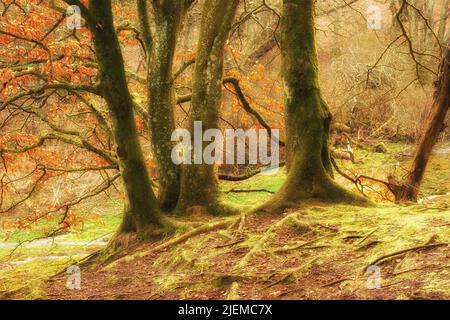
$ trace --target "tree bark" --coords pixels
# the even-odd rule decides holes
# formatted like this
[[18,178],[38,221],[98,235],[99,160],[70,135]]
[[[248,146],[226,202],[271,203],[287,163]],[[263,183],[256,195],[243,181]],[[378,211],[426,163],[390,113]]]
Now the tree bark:
[[436,88],[433,105],[431,110],[426,128],[421,138],[417,149],[408,175],[405,183],[401,186],[396,188],[395,196],[397,201],[412,201],[416,202],[418,198],[419,189],[433,148],[440,134],[444,128],[444,124],[450,105],[450,43],[448,42],[446,50],[440,65],[438,80],[436,84]]
[[112,122],[113,133],[117,149],[117,154],[125,192],[126,203],[124,217],[118,233],[138,232],[141,236],[152,236],[160,233],[166,226],[162,216],[159,211],[156,198],[153,192],[138,138],[133,111],[133,102],[127,84],[123,59],[116,32],[114,27],[111,0],[90,1],[89,10],[95,20],[96,25],[90,29],[93,34],[94,45],[99,67],[100,90],[107,103]]
[[[200,36],[198,44],[192,99],[192,109],[189,122],[192,134],[195,121],[202,121],[203,131],[219,128],[219,109],[222,97],[223,60],[224,48],[238,5],[239,0],[205,0],[202,16]],[[182,171],[181,193],[178,204],[178,212],[184,212],[191,207],[198,206],[204,207],[208,213],[213,214],[229,213],[227,209],[220,204],[218,198],[218,183],[215,166],[207,164],[193,164],[185,165]]]
[[[175,129],[174,108],[176,101],[172,76],[173,63],[178,34],[183,17],[192,1],[186,0],[174,0],[158,1],[151,1],[153,10],[155,30],[153,39],[148,71],[147,83],[149,102],[148,108],[150,133],[152,145],[158,168],[160,208],[167,213],[176,207],[180,190],[180,168],[174,164],[171,158],[171,152],[174,144],[171,140],[171,135]],[[141,23],[142,27],[146,25]]]
[[338,186],[332,179],[332,169],[329,152],[328,141],[331,118],[331,114],[327,105],[322,97],[318,77],[318,60],[315,41],[316,41],[314,26],[314,0],[284,0],[281,23],[282,71],[285,93],[285,107],[287,138],[289,172],[286,180],[281,188],[268,203],[262,206],[259,210],[277,213],[281,212],[288,207],[294,207],[305,200],[315,198],[326,201],[339,202],[353,202],[364,203],[368,201]]

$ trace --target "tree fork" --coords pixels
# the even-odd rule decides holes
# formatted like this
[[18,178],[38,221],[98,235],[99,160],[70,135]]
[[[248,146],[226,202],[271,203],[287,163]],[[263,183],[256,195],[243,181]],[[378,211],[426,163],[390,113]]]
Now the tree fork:
[[159,235],[169,229],[169,225],[160,214],[156,198],[153,192],[138,137],[133,110],[133,102],[127,84],[123,59],[118,39],[114,27],[111,0],[98,0],[89,2],[88,17],[95,20],[95,24],[89,24],[93,37],[94,46],[99,67],[100,91],[107,104],[112,121],[112,129],[115,142],[117,146],[117,155],[125,192],[125,206],[123,222],[114,238],[119,238],[120,234],[131,232],[137,232],[140,237],[150,237]]
[[[186,0],[179,0],[175,1],[151,1],[154,17],[155,31],[152,38],[151,51],[149,58],[147,80],[149,125],[153,150],[157,163],[160,186],[159,198],[161,211],[171,212],[176,206],[180,191],[180,168],[171,161],[171,154],[174,144],[171,140],[171,135],[175,129],[174,110],[176,99],[173,84],[173,64],[178,33],[183,19],[192,1]],[[147,30],[143,34],[150,34],[149,25],[146,19],[146,12],[140,12],[141,29]],[[145,6],[140,5],[140,11],[145,10]]]

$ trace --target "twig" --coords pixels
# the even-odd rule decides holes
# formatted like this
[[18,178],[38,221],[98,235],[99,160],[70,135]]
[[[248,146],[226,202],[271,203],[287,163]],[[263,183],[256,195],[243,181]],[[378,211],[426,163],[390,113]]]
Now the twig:
[[247,193],[260,192],[264,192],[274,194],[275,192],[265,189],[234,189],[234,188],[227,191],[225,192],[228,193]]
[[378,230],[378,227],[374,229],[365,236],[364,237],[364,238],[360,240],[357,244],[358,245],[362,244],[362,243],[366,240],[374,233]]

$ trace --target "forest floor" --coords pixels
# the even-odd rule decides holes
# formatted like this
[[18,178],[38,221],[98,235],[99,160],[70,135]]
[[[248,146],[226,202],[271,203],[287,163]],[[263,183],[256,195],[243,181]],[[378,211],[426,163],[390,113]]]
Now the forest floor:
[[[400,205],[379,199],[375,207],[360,207],[309,202],[280,216],[256,215],[220,218],[197,216],[178,220],[191,225],[193,230],[202,224],[204,232],[178,234],[158,242],[142,243],[129,254],[112,262],[81,268],[81,290],[66,289],[66,268],[103,247],[120,220],[120,201],[111,201],[99,209],[94,202],[95,214],[87,207],[83,208],[88,218],[84,223],[66,234],[36,241],[28,241],[40,236],[42,225],[27,231],[0,230],[0,276],[0,298],[51,299],[373,299],[450,299],[450,145],[446,143],[437,147],[427,171],[422,190],[422,199],[418,204]],[[357,163],[341,162],[340,167],[351,171],[384,179],[387,173],[400,174],[410,159],[414,146],[389,142],[387,154],[357,150],[356,155]],[[267,200],[283,183],[285,175],[281,170],[277,175],[267,176],[259,175],[240,183],[228,182],[221,183],[224,201],[245,211]],[[384,193],[374,185],[367,190],[375,198]],[[379,289],[369,289],[378,272],[381,281]],[[368,266],[376,266],[374,275],[367,272]],[[353,188],[346,180],[338,177],[340,183]],[[258,192],[235,192],[254,189],[263,190]],[[55,222],[41,222],[50,225]]]

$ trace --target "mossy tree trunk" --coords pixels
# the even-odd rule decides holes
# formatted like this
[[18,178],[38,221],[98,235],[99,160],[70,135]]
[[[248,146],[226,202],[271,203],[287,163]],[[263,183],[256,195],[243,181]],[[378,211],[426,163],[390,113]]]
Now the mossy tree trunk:
[[394,188],[395,192],[396,201],[417,201],[420,187],[432,150],[440,134],[445,127],[444,123],[450,106],[450,42],[449,42],[440,66],[438,80],[436,83],[436,88],[433,105],[429,117],[426,128],[420,139],[413,161],[405,182],[399,187]]
[[[203,8],[200,34],[197,51],[192,98],[192,108],[190,118],[190,129],[193,134],[194,121],[202,121],[203,131],[219,128],[219,109],[222,98],[222,86],[224,55],[224,47],[238,6],[239,0],[205,0]],[[189,165],[184,165],[182,172],[181,192],[178,204],[178,211],[184,212],[191,207],[197,206],[204,207],[208,213],[213,214],[229,213],[227,208],[220,205],[218,198],[218,184],[215,166],[207,164],[197,164],[193,163]]]
[[314,18],[314,0],[284,0],[281,23],[282,43],[282,73],[284,82],[285,98],[285,112],[286,122],[289,170],[286,181],[281,188],[268,203],[258,209],[278,213],[289,207],[295,207],[307,199],[316,198],[324,201],[341,202],[366,202],[366,200],[344,189],[334,182],[328,144],[331,114],[327,105],[322,97],[318,77],[318,61],[315,41]]
[[98,0],[89,2],[89,11],[94,23],[90,23],[90,28],[93,35],[94,46],[99,67],[99,76],[101,93],[107,104],[112,123],[113,131],[125,193],[126,204],[124,218],[118,233],[138,232],[138,234],[159,233],[166,226],[158,207],[157,200],[153,192],[138,138],[133,111],[133,102],[127,84],[123,59],[116,32],[114,27],[111,0]]
[[[178,35],[182,20],[193,0],[169,0],[161,1],[151,0],[154,20],[154,30],[151,45],[146,45],[150,52],[149,57],[147,83],[149,102],[148,106],[149,118],[149,125],[153,150],[158,166],[160,208],[167,213],[176,207],[180,190],[180,168],[174,164],[171,158],[171,153],[174,143],[170,141],[172,133],[175,129],[174,117],[175,95],[172,76],[173,63]],[[144,5],[139,3],[141,27],[144,31],[144,35],[150,32]],[[147,0],[141,0],[138,2],[144,2]]]

